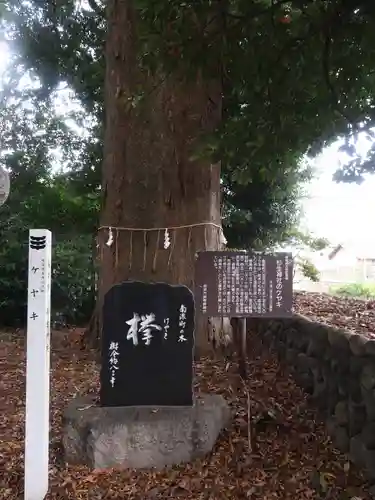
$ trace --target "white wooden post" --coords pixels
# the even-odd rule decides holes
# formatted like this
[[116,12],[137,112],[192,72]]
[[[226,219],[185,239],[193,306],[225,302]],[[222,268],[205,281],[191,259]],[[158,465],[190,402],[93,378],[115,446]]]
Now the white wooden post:
[[44,229],[34,229],[29,232],[28,302],[27,309],[27,354],[26,387],[25,457],[24,500],[44,500],[48,489],[49,445],[49,413],[50,391],[50,308],[51,286],[51,232]]

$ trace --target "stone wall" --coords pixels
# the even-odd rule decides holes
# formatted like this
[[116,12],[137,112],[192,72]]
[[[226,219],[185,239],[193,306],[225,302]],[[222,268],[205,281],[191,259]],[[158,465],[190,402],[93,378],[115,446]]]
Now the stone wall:
[[253,327],[259,334],[264,342],[277,352],[279,359],[287,364],[298,384],[310,395],[313,402],[319,407],[327,421],[327,428],[337,448],[346,453],[355,464],[365,470],[369,479],[375,483],[375,341],[353,333],[328,326],[322,323],[315,323],[302,316],[296,315],[292,318],[272,321],[258,320],[252,322]]

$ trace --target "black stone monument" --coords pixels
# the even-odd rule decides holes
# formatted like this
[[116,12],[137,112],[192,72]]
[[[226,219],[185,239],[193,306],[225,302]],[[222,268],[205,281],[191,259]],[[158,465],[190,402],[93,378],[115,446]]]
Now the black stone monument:
[[113,286],[105,295],[103,310],[102,354],[100,401],[102,406],[193,406],[193,392],[192,385],[195,309],[193,293],[186,286],[174,286],[163,283],[146,283],[135,281],[129,281]]

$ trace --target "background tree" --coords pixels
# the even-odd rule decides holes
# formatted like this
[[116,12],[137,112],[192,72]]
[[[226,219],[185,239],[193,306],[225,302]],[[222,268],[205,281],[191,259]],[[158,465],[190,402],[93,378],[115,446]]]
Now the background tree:
[[290,231],[294,231],[299,224],[301,213],[301,201],[304,195],[304,185],[311,179],[313,172],[305,161],[298,164],[292,163],[289,169],[279,169],[271,180],[266,180],[259,170],[252,173],[250,178],[245,184],[236,180],[235,173],[228,167],[222,171],[223,184],[222,188],[223,202],[223,224],[229,247],[238,248],[253,248],[259,250],[290,242]]
[[[204,144],[203,152],[219,151],[225,167],[229,164],[242,181],[251,178],[251,172],[261,170],[264,177],[271,178],[276,170],[295,163],[307,151],[313,154],[338,136],[346,135],[348,144],[352,144],[360,130],[369,131],[373,120],[372,94],[373,64],[372,46],[373,38],[373,17],[366,2],[317,1],[273,2],[267,0],[246,2],[231,0],[225,13],[225,24],[220,29],[205,34],[207,49],[203,59],[201,39],[193,43],[189,38],[190,25],[185,19],[190,13],[198,19],[205,16],[209,2],[169,2],[167,7],[160,1],[144,2],[136,1],[143,19],[142,40],[146,40],[144,58],[151,68],[161,63],[171,71],[176,65],[176,60],[186,60],[192,67],[201,65],[217,49],[216,37],[225,37],[225,51],[220,55],[224,71],[225,95],[223,128],[219,137]],[[35,1],[23,5],[10,3],[6,18],[7,35],[17,49],[19,66],[30,69],[41,80],[45,93],[50,92],[63,81],[69,84],[89,112],[94,114],[99,124],[103,124],[104,39],[105,25],[103,4],[92,0],[80,7],[73,0],[65,0],[54,7]],[[362,173],[358,168],[354,173],[359,177]],[[244,66],[244,60],[254,62]],[[364,165],[365,173],[371,167]]]
[[[297,198],[301,169],[299,160],[304,153],[314,154],[336,137],[346,134],[351,145],[359,131],[368,130],[373,122],[373,55],[372,50],[374,17],[364,2],[351,3],[334,1],[308,2],[229,1],[225,12],[212,16],[210,2],[143,2],[136,0],[140,41],[139,63],[150,70],[158,96],[165,87],[164,76],[181,75],[188,81],[194,78],[198,69],[206,77],[212,77],[212,66],[207,66],[206,61],[219,62],[224,98],[222,120],[217,128],[192,149],[190,159],[203,164],[222,160],[225,207],[223,213],[227,229],[233,232],[229,239],[240,244],[267,245],[280,239],[294,222],[295,212],[289,209]],[[40,108],[50,109],[51,96],[66,85],[73,90],[89,120],[83,119],[80,113],[68,111],[70,121],[74,121],[85,134],[68,134],[69,150],[63,151],[70,170],[65,177],[77,197],[89,193],[97,200],[103,144],[104,17],[102,5],[91,0],[89,8],[68,0],[55,5],[37,2],[7,2],[3,13],[7,39],[15,49],[14,66],[7,82],[12,100],[24,71],[33,79],[33,88],[18,96],[21,100],[31,93]],[[136,91],[131,101],[139,109],[147,109],[148,94]],[[246,226],[250,233],[246,238],[233,230],[236,224],[251,217],[253,223]],[[269,201],[259,206],[255,196],[261,190]],[[364,171],[358,168],[354,172],[358,180],[371,166],[367,165]],[[274,179],[285,181],[285,191],[279,189]],[[38,118],[44,120],[44,110]],[[199,36],[191,37],[198,30]]]
[[310,258],[307,258],[306,255],[303,255],[306,250],[310,252],[312,251],[319,252],[328,247],[329,242],[326,238],[318,237],[312,235],[295,228],[286,235],[285,244],[293,249],[294,276],[298,270],[301,274],[314,282],[318,282],[320,279],[320,272]]
[[51,176],[52,151],[54,146],[62,147],[69,142],[69,129],[49,109],[35,105],[25,109],[15,103],[2,108],[0,119],[0,126],[2,141],[1,161],[11,172],[11,194],[6,203],[0,210],[0,238],[1,242],[0,263],[2,271],[0,280],[1,314],[1,324],[8,326],[23,325],[25,320],[27,295],[28,232],[30,227],[48,227],[53,233],[53,259],[54,263],[52,277],[52,319],[54,323],[58,322],[79,324],[87,321],[94,303],[93,272],[89,270],[93,265],[93,243],[92,234],[96,223],[98,207],[98,197],[93,195],[77,196],[64,175]]

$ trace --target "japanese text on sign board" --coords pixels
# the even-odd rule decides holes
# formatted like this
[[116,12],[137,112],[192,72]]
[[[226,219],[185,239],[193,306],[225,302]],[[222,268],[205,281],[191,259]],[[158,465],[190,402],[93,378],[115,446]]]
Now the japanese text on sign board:
[[274,255],[255,253],[233,252],[208,252],[199,252],[196,267],[196,293],[202,314],[210,316],[280,316],[290,315],[292,304],[292,276],[291,272],[292,260],[291,255],[282,253]]
[[267,296],[265,273],[265,259],[260,256],[256,256],[252,258],[245,254],[241,254],[233,256],[214,256],[214,262],[215,268],[218,273],[218,313],[227,314],[231,312],[231,304],[235,303],[237,306],[237,313],[241,314],[254,312],[262,314],[266,312],[266,294]]
[[109,346],[109,363],[110,379],[110,383],[112,387],[114,387],[116,380],[116,372],[119,368],[119,359],[118,361],[119,353],[119,343],[117,342],[111,342]]
[[193,358],[195,306],[193,293],[186,286],[175,286],[164,283],[148,283],[128,281],[112,287],[105,295],[103,309],[102,358],[100,377],[100,405],[108,406],[193,406]]

